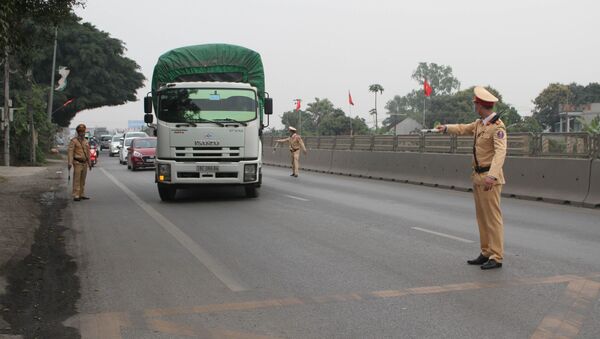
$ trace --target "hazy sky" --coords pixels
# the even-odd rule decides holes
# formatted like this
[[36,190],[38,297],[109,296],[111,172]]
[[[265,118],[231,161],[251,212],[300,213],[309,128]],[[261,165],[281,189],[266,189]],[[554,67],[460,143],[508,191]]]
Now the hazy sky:
[[[137,92],[140,99],[148,92],[153,67],[159,55],[173,48],[190,45],[210,43],[230,43],[247,47],[261,53],[266,75],[266,89],[274,99],[274,113],[271,124],[279,127],[281,114],[293,108],[293,99],[301,98],[305,104],[317,97],[330,99],[336,106],[348,111],[348,89],[352,94],[355,103],[351,114],[365,117],[371,126],[374,120],[367,113],[374,105],[374,96],[367,90],[370,84],[379,83],[386,89],[378,101],[379,112],[383,113],[385,103],[396,95],[403,95],[420,86],[410,77],[419,62],[432,62],[451,66],[462,88],[478,85],[490,85],[499,90],[505,101],[515,106],[521,114],[529,115],[533,106],[531,102],[550,82],[587,84],[600,81],[600,21],[598,17],[600,2],[589,0],[512,0],[492,1],[470,0],[424,0],[420,1],[346,0],[342,1],[230,0],[209,1],[177,0],[163,1],[145,0],[87,0],[86,7],[75,10],[80,17],[127,44],[126,56],[135,60],[148,80],[147,86]],[[126,127],[127,120],[143,120],[143,104],[139,102],[81,112],[72,123],[84,122],[91,126]]]

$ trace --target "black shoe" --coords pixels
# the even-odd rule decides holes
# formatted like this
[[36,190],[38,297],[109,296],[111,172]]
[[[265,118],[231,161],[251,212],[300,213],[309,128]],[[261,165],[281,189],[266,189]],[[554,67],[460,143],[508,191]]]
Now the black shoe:
[[292,177],[296,175],[293,173],[289,175],[292,176]]
[[298,174],[294,174],[293,176],[297,178],[298,176]]
[[84,196],[79,197],[82,199],[80,200],[88,200],[91,198]]
[[80,201],[82,199],[77,197],[72,200],[76,201]]
[[466,262],[470,265],[481,265],[485,263],[490,259],[482,254],[481,254],[475,259],[469,260]]
[[491,269],[500,268],[502,267],[502,263],[497,262],[493,259],[491,259],[481,266],[482,271],[483,270],[487,270]]

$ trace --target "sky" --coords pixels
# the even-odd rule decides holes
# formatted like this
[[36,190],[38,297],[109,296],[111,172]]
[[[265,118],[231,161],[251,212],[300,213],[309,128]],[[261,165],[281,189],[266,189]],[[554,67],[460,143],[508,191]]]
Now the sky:
[[223,0],[215,1],[181,0],[158,1],[154,0],[87,0],[85,7],[74,10],[85,21],[123,41],[127,49],[125,55],[138,63],[147,80],[144,87],[137,92],[138,102],[80,112],[72,121],[72,126],[82,122],[92,127],[126,128],[128,120],[143,120],[142,98],[150,91],[150,80],[156,59],[168,50],[184,46],[209,43],[230,43],[253,49],[261,54],[265,70],[266,89],[274,100],[274,111],[270,126],[281,127],[281,114],[294,108],[294,99],[300,98],[304,104],[319,98],[328,98],[333,104],[349,113],[348,90],[353,98],[352,116],[364,117],[372,127],[374,119],[367,112],[374,107],[374,95],[367,90],[370,84],[381,84],[385,90],[377,101],[380,122],[384,119],[385,103],[397,95],[404,95],[421,86],[410,77],[420,62],[431,62],[452,67],[454,76],[461,82],[461,89],[476,85],[492,86],[500,91],[504,101],[516,107],[520,115],[530,115],[535,97],[548,85],[553,82],[586,84],[600,81],[600,21],[598,17],[600,2],[591,0],[504,0],[500,1],[462,0],[402,0],[329,0]]

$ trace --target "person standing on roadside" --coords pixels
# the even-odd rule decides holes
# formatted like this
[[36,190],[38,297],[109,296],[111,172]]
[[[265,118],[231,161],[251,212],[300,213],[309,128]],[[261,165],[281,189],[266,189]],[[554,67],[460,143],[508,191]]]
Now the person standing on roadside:
[[505,160],[507,144],[507,138],[505,125],[493,110],[494,104],[499,100],[483,87],[475,87],[473,103],[475,111],[481,118],[470,124],[437,125],[438,131],[457,135],[474,135],[473,156],[473,168],[472,179],[477,221],[479,227],[481,252],[477,258],[466,261],[471,265],[481,265],[481,270],[493,269],[502,267],[503,257],[503,220],[500,205],[500,200],[502,188],[505,183],[503,172],[503,165]]
[[71,139],[68,148],[68,169],[73,168],[73,186],[72,195],[74,201],[86,200],[91,199],[84,195],[85,182],[88,168],[89,168],[90,172],[92,168],[90,158],[90,147],[88,142],[85,137],[86,127],[84,124],[79,124],[76,128],[77,136]]
[[276,140],[276,146],[280,143],[289,143],[289,147],[291,154],[292,169],[293,173],[289,176],[298,177],[299,171],[299,164],[300,150],[302,150],[305,156],[307,153],[304,143],[301,137],[296,132],[296,128],[290,126],[288,129],[290,133],[290,137]]

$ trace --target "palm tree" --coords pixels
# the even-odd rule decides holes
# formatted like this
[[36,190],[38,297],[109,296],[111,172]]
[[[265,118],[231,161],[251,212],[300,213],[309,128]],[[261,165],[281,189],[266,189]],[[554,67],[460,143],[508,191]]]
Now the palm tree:
[[375,95],[375,107],[373,111],[375,116],[375,129],[377,132],[378,127],[377,112],[377,93],[378,91],[381,95],[383,93],[384,89],[380,84],[373,84],[369,86],[369,91],[374,93]]

